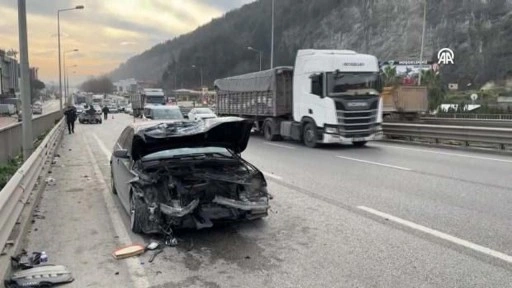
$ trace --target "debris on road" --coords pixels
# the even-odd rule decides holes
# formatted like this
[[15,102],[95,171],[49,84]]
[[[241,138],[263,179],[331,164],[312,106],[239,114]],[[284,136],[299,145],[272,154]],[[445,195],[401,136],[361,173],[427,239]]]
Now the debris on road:
[[43,287],[47,287],[52,286],[57,284],[68,283],[74,281],[74,279],[71,273],[65,266],[59,265],[46,265],[42,266],[30,268],[13,273],[9,280],[5,280],[5,286],[10,288],[19,287]]
[[56,185],[56,180],[54,178],[50,177],[48,177],[45,182],[46,182],[47,185],[52,186]]
[[163,249],[159,249],[155,251],[154,251],[149,260],[147,261],[150,263],[152,263],[157,255],[163,252]]
[[146,246],[147,250],[153,250],[157,249],[160,245],[160,243],[155,241],[154,241],[150,243]]
[[135,256],[143,254],[146,250],[144,246],[137,244],[133,245],[130,245],[123,248],[121,248],[113,252],[112,255],[114,259],[118,260]]

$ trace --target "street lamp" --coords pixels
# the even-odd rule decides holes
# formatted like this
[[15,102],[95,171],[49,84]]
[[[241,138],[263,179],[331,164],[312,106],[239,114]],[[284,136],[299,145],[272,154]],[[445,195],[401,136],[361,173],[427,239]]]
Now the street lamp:
[[255,52],[259,53],[259,59],[260,71],[262,71],[262,51],[260,50],[254,49],[254,48],[250,46],[248,47],[247,48],[247,49]]
[[65,95],[66,99],[68,99],[69,93],[69,76],[67,72],[66,74],[67,69],[72,68],[78,67],[76,66],[78,65],[74,65],[70,66],[64,66],[65,70],[64,74],[64,78],[65,84],[64,83],[65,89]]
[[[201,87],[202,90],[203,86],[203,70],[202,65],[200,68],[199,66],[200,71]],[[195,65],[190,66],[195,69],[197,69],[198,67]]]
[[[73,49],[71,50],[65,51],[63,52],[64,56],[63,62],[64,72],[64,81],[66,81],[66,54],[70,53],[77,52],[80,50],[78,49]],[[66,90],[64,91],[65,97],[67,97],[67,93]],[[64,86],[66,85],[65,83]],[[61,92],[62,94],[62,89]]]
[[272,0],[272,9],[271,34],[271,48],[270,65],[270,69],[273,69],[274,61],[274,27],[275,9],[275,0]]
[[[424,0],[423,22],[422,35],[421,41],[420,56],[420,66],[421,68],[422,67],[423,57],[424,44],[425,32],[426,20],[427,4],[427,0]],[[422,70],[420,67],[418,79],[418,86],[421,86],[421,78]]]
[[61,36],[60,29],[60,13],[62,12],[74,10],[79,10],[84,9],[84,5],[78,5],[73,8],[61,9],[57,10],[58,31],[57,36],[58,34],[58,52],[59,72],[59,95],[60,109],[61,113],[63,111],[62,94],[62,76],[61,67],[62,69],[61,62],[61,53],[60,34]]

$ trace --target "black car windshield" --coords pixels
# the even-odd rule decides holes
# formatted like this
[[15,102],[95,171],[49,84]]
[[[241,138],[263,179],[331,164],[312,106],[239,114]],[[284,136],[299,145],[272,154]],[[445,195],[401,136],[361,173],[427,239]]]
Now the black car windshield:
[[198,155],[203,155],[207,156],[210,154],[218,155],[227,157],[231,157],[232,155],[226,148],[220,147],[197,147],[193,148],[182,148],[166,150],[161,151],[146,155],[142,159],[142,161],[148,161],[173,158],[178,158],[186,156],[190,156],[192,157]]
[[146,103],[159,104],[163,104],[165,100],[164,97],[160,96],[147,96],[146,101]]
[[327,74],[327,96],[353,95],[378,94],[379,86],[379,78],[378,73],[367,72],[359,73],[335,73],[331,72]]
[[163,120],[170,119],[168,120],[180,119],[184,119],[184,118],[179,109],[154,109],[152,112],[153,119],[156,120]]

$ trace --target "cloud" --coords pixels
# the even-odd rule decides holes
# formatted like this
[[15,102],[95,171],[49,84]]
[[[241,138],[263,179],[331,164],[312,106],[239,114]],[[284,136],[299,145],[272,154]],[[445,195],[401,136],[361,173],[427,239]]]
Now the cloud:
[[122,46],[135,45],[138,43],[134,42],[128,41],[124,41],[119,44]]
[[[61,50],[80,49],[80,53],[68,54],[66,58],[77,63],[77,74],[74,78],[79,79],[108,72],[132,56],[142,52],[152,46],[193,30],[230,10],[241,6],[255,0],[139,0],[135,1],[119,0],[27,0],[27,16],[30,65],[39,67],[39,76],[44,80],[56,81],[58,77],[56,26],[58,9],[70,8],[83,3],[86,9],[66,11],[60,14],[61,30]],[[13,48],[19,51],[17,23],[17,1],[9,0],[0,0],[0,49],[7,50]]]

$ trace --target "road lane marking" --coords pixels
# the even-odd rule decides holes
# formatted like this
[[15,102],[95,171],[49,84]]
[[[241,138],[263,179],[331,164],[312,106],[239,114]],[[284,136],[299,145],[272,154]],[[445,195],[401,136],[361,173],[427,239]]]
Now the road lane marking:
[[92,133],[92,135],[95,139],[100,147],[100,148],[110,162],[110,160],[112,152],[108,149],[100,138],[94,133]]
[[271,173],[262,171],[263,174],[268,177],[278,180],[282,180],[283,178],[279,176],[275,175]]
[[471,242],[427,227],[408,221],[374,209],[368,207],[362,206],[357,206],[357,208],[365,211],[369,213],[408,227],[422,232],[436,237],[481,253],[504,261],[512,264],[512,256],[491,249]]
[[295,147],[279,144],[268,142],[264,142],[265,144],[274,146],[288,149],[292,150],[296,149]]
[[424,149],[418,149],[412,148],[400,147],[393,145],[387,145],[377,144],[379,145],[374,145],[376,146],[387,147],[395,149],[407,150],[412,151],[419,152],[423,152],[437,154],[443,155],[452,156],[482,160],[494,161],[508,163],[512,163],[512,160],[508,160],[496,158],[486,157],[480,156],[464,155],[466,154],[453,153],[437,151],[428,150]]
[[370,161],[359,159],[352,158],[348,157],[340,156],[336,156],[337,158],[354,161],[363,163],[381,166],[391,168],[397,169],[405,171],[411,171],[413,170],[409,168],[392,165],[381,163]]
[[[132,244],[132,240],[126,230],[118,210],[113,199],[113,195],[110,191],[98,164],[91,149],[84,136],[82,136],[88,153],[91,160],[94,172],[99,182],[103,187],[102,192],[105,204],[114,229],[115,234],[119,237],[118,239],[122,247],[123,246]],[[150,285],[145,271],[140,264],[140,259],[132,257],[124,260],[128,267],[131,279],[134,284],[134,287],[150,287]],[[94,134],[93,135],[100,145],[100,147],[106,148],[102,141]]]

